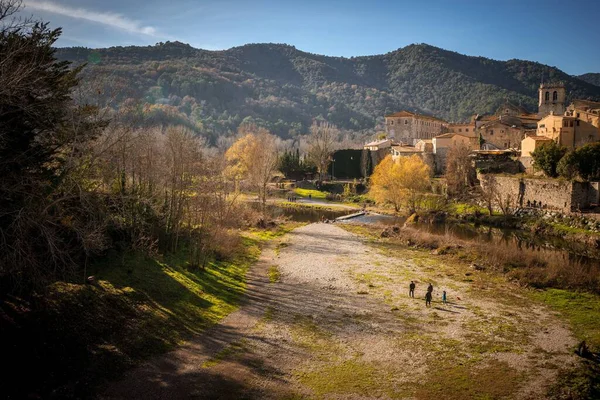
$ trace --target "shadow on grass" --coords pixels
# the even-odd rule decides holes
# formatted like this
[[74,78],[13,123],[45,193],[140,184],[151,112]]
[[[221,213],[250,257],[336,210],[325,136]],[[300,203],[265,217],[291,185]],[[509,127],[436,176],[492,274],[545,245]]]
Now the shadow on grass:
[[0,352],[10,369],[3,377],[2,396],[9,398],[90,398],[98,384],[121,376],[124,371],[146,357],[168,351],[189,337],[216,323],[236,308],[245,289],[245,275],[249,266],[259,255],[254,241],[229,262],[212,263],[204,270],[187,270],[179,257],[167,257],[163,260],[152,259],[139,254],[128,254],[118,260],[108,259],[90,269],[97,279],[97,285],[83,285],[59,282],[49,287],[47,294],[29,299],[19,299],[0,295]]

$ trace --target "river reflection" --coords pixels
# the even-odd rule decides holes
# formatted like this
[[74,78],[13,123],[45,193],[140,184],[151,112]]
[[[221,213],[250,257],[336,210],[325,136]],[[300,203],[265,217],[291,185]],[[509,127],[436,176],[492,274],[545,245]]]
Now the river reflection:
[[[591,247],[579,242],[567,241],[561,238],[533,234],[525,231],[476,226],[464,224],[434,223],[419,223],[411,225],[414,229],[434,235],[492,246],[500,246],[508,252],[518,251],[524,254],[536,255],[537,259],[564,262],[565,264],[583,266],[600,269],[600,250]],[[274,204],[269,204],[266,209],[272,217],[286,217],[299,222],[318,222],[323,219],[334,220],[339,217],[355,213],[357,209],[328,209],[317,207],[307,207],[285,206]],[[361,224],[378,225],[383,229],[387,226],[403,226],[407,218],[369,213],[365,215],[347,220],[335,222],[346,224]]]

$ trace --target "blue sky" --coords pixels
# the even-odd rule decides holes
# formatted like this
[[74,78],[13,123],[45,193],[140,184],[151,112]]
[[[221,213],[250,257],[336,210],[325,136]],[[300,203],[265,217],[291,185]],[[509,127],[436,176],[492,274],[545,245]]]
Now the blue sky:
[[600,71],[600,28],[597,24],[600,0],[580,0],[576,3],[553,0],[484,0],[384,1],[270,0],[254,1],[232,0],[23,0],[26,6],[22,13],[37,16],[64,30],[58,46],[105,47],[119,45],[146,45],[169,40],[178,40],[206,50],[224,49],[249,43],[271,42],[291,44],[302,50],[314,53],[346,57],[386,53],[412,43],[425,43],[461,53],[503,60],[515,58],[536,61],[557,67],[572,75]]

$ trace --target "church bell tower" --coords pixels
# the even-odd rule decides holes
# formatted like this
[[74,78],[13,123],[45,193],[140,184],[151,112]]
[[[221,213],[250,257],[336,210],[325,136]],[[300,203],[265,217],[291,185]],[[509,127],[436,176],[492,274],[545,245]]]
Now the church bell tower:
[[565,111],[566,91],[565,85],[561,82],[557,83],[541,83],[539,90],[539,100],[538,117],[542,118],[552,113],[555,115],[563,115]]

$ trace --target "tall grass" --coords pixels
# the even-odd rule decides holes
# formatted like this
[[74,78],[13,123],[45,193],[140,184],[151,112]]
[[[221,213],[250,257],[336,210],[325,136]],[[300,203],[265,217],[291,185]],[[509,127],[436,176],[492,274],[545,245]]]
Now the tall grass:
[[588,291],[600,294],[600,262],[587,262],[582,258],[569,257],[562,253],[538,247],[526,247],[521,248],[490,243],[483,243],[461,240],[452,236],[451,231],[447,231],[445,235],[436,235],[408,227],[388,230],[388,235],[394,240],[399,241],[406,245],[434,250],[438,254],[451,254],[481,265],[481,267],[506,274],[509,279],[514,280],[525,286],[540,288],[574,289]]

